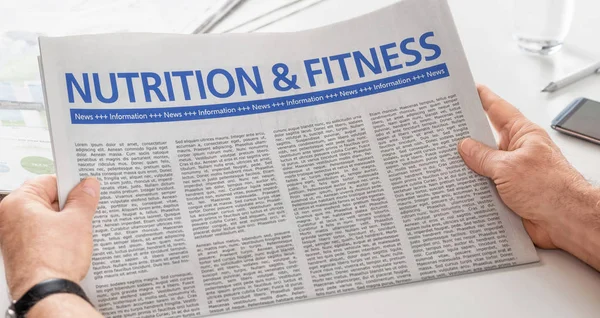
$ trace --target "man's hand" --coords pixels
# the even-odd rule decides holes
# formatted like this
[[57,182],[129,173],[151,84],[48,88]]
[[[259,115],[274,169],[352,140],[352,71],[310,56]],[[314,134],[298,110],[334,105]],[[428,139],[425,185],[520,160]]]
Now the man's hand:
[[28,182],[2,200],[0,204],[0,242],[5,265],[7,282],[13,299],[18,299],[30,288],[47,278],[65,278],[79,283],[84,277],[90,266],[93,248],[92,239],[92,221],[99,199],[99,182],[93,178],[85,179],[71,191],[62,211],[58,209],[56,176],[42,176]]
[[506,205],[522,218],[526,230],[536,245],[542,248],[563,248],[600,270],[600,258],[594,257],[593,253],[600,255],[600,235],[596,229],[594,245],[587,242],[594,231],[594,226],[600,226],[600,212],[597,205],[600,200],[600,192],[592,187],[568,162],[543,128],[529,121],[513,106],[482,85],[478,90],[484,109],[500,137],[499,150],[493,149],[479,142],[468,138],[459,143],[459,153],[469,168],[481,175],[491,178],[495,183],[500,196]]

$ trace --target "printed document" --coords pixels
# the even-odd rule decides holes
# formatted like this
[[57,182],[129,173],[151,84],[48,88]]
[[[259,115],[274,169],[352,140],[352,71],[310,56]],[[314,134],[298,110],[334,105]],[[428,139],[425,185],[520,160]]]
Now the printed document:
[[54,173],[54,165],[45,109],[42,103],[43,98],[42,89],[38,82],[16,83],[0,81],[0,195],[7,194],[17,188],[27,180],[42,174]]
[[444,0],[405,0],[379,11],[335,25],[297,33],[201,35],[119,34],[40,38],[41,67],[61,202],[82,177],[97,176],[102,184],[101,200],[93,222],[94,250],[91,268],[83,286],[98,309],[108,317],[195,317],[508,267],[539,260],[519,218],[502,204],[491,182],[466,168],[456,150],[458,141],[469,136],[494,146],[495,141],[479,99],[448,5]]

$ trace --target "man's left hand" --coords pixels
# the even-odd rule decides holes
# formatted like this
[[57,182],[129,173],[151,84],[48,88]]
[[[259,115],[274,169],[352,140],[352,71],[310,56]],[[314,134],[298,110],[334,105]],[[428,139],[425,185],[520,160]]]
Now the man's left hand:
[[93,248],[92,237],[92,219],[99,201],[100,185],[95,178],[86,178],[70,192],[63,209],[59,212],[56,176],[39,176],[28,182],[0,201],[0,244],[4,260],[7,282],[13,299],[18,299],[30,288],[41,281],[51,278],[63,278],[79,283],[85,276],[89,270]]

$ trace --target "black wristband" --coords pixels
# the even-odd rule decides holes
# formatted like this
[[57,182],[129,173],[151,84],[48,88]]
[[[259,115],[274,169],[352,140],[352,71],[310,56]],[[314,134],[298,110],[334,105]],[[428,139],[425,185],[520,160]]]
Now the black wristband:
[[64,279],[48,279],[37,284],[30,289],[18,300],[14,301],[7,311],[6,316],[8,318],[20,318],[24,317],[30,309],[42,299],[50,295],[60,293],[67,293],[74,294],[82,298],[86,301],[91,304],[84,291],[77,283]]

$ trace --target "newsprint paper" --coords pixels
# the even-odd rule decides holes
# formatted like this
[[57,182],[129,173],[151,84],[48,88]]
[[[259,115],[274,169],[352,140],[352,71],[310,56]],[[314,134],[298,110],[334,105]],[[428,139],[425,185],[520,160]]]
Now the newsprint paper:
[[40,39],[42,72],[62,203],[81,178],[94,175],[102,181],[101,201],[94,222],[94,255],[84,287],[98,309],[108,317],[193,317],[500,268],[538,261],[536,252],[519,219],[502,204],[490,182],[467,169],[456,150],[458,140],[470,136],[494,146],[494,138],[483,111],[447,3],[442,0],[406,0],[369,15],[327,27],[297,33],[209,35],[115,34]]

